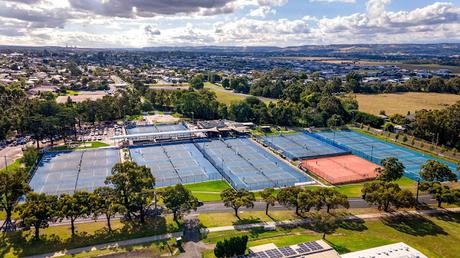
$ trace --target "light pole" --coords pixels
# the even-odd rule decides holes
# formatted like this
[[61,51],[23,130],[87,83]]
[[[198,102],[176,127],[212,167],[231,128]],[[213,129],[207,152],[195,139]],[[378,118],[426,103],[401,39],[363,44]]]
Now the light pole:
[[415,204],[416,210],[418,209],[419,201],[419,195],[420,181],[420,177],[418,177],[417,184],[417,188],[416,195]]

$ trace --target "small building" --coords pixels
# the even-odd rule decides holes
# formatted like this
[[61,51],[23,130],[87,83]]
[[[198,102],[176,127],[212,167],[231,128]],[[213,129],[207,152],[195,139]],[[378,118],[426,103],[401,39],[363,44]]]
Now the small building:
[[339,257],[346,258],[428,258],[424,254],[408,245],[402,242],[398,243],[392,244],[364,250],[345,254],[344,254]]

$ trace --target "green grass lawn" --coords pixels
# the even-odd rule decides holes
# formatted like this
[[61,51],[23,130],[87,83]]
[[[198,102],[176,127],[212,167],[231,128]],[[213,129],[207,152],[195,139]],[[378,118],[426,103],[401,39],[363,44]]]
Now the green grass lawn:
[[[460,217],[460,213],[437,217],[419,216],[408,217],[401,219],[387,219],[364,221],[342,223],[341,227],[333,234],[326,237],[327,241],[340,253],[346,253],[398,242],[403,242],[419,250],[429,257],[460,257]],[[248,231],[229,231],[210,233],[204,241],[212,244],[232,236],[243,235],[248,235],[250,239],[248,246],[255,246],[269,243],[273,243],[280,247],[310,241],[321,239],[321,235],[306,228],[297,228],[293,229],[279,229],[274,231],[265,232],[260,229],[256,229]],[[212,250],[205,253],[204,257],[214,257]]]
[[18,160],[14,160],[16,161],[12,163],[7,165],[8,166],[2,169],[0,169],[0,172],[3,172],[9,170],[14,170],[20,167],[21,167],[22,163],[21,165],[20,159],[16,159]]
[[80,93],[80,91],[68,90],[66,90],[66,95],[64,96],[72,96],[79,95]]
[[[363,187],[365,183],[360,183],[358,184],[352,184],[339,186],[335,187],[335,189],[351,198],[354,198],[361,197],[361,190]],[[416,191],[416,188],[417,182],[413,180],[406,177],[402,177],[402,178],[396,181],[395,182],[399,184],[402,188],[406,188],[410,190]]]
[[175,238],[167,241],[157,241],[149,243],[143,244],[131,245],[119,247],[112,248],[108,249],[85,252],[75,255],[66,255],[61,257],[66,258],[77,258],[98,257],[115,253],[121,254],[129,252],[133,257],[138,254],[141,255],[149,255],[153,257],[159,257],[162,255],[169,256],[174,253],[179,251],[175,245]]
[[132,116],[127,116],[127,120],[132,121],[139,121],[143,119],[143,116],[141,115],[130,115]]
[[192,191],[214,192],[215,192],[219,193],[231,187],[226,181],[222,180],[216,180],[214,181],[210,181],[192,184],[188,184],[184,185],[186,188]]
[[80,144],[75,146],[71,146],[67,145],[63,146],[59,146],[51,148],[50,151],[56,151],[75,150],[91,149],[105,147],[111,146],[110,145],[103,142],[84,142]]
[[169,232],[176,232],[181,230],[181,226],[174,222],[170,216],[162,217],[155,220],[149,220],[146,224],[142,225],[130,223],[123,223],[115,219],[112,224],[114,231],[110,232],[107,230],[105,221],[101,221],[90,223],[76,224],[77,234],[74,238],[71,238],[71,233],[69,225],[50,227],[41,231],[41,239],[38,241],[33,240],[33,232],[29,231],[17,232],[7,235],[3,233],[0,237],[4,240],[0,242],[0,257],[20,257],[46,253],[62,250],[94,245],[98,244],[162,234]]
[[217,180],[215,181],[211,181],[192,184],[188,184],[184,185],[187,189],[191,190],[193,195],[201,201],[206,202],[217,201],[221,201],[220,193],[225,190],[232,187],[225,181],[223,180]]

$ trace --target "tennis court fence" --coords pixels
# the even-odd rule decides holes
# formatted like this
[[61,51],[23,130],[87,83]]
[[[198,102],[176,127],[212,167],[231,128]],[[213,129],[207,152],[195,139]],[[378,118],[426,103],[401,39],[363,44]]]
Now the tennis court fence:
[[345,145],[337,143],[336,141],[332,140],[318,134],[312,133],[305,131],[306,134],[329,144],[338,148],[341,148],[355,155],[365,159],[372,162],[380,164],[381,160],[376,158],[371,155],[367,154],[364,152],[353,149]]

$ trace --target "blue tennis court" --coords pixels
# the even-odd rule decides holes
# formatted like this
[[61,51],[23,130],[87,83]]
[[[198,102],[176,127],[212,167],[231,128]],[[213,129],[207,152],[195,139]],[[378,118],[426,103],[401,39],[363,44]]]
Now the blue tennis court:
[[150,168],[153,175],[156,179],[156,185],[160,187],[178,184],[184,184],[223,179],[221,175],[216,169],[191,142],[186,142],[184,143],[174,143],[148,146],[132,147],[129,150],[133,161],[140,165],[144,165]]
[[92,192],[96,187],[106,186],[104,182],[107,177],[111,175],[111,172],[114,165],[120,161],[120,154],[118,149],[97,149],[93,150],[87,150],[83,152],[77,183],[76,190],[84,190]]
[[312,136],[334,145],[350,150],[354,154],[378,164],[380,164],[381,160],[390,157],[396,157],[403,163],[406,168],[405,171],[405,176],[415,180],[418,178],[421,166],[429,160],[437,160],[449,166],[454,171],[456,171],[456,165],[452,163],[441,160],[394,144],[383,141],[379,139],[349,130],[343,130],[341,131],[326,131],[311,133]]
[[93,191],[96,187],[105,185],[104,182],[107,176],[110,175],[112,167],[119,161],[119,150],[114,148],[74,151],[52,152],[45,153],[40,161],[30,182],[31,188],[38,193],[42,193],[59,195],[63,193],[67,193],[71,194],[77,190],[82,190]]
[[350,152],[338,147],[331,145],[306,134],[302,133],[295,134],[288,134],[276,136],[265,136],[259,138],[262,142],[271,148],[275,150],[284,156],[292,160],[315,158],[340,155],[349,154]]
[[209,141],[202,141],[195,144],[206,156],[214,166],[220,170],[224,177],[234,188],[239,189],[244,188],[250,190],[260,190],[269,187],[282,187],[291,186],[300,183],[307,183],[313,180],[302,173],[284,162],[265,150],[249,139],[245,138],[235,138],[233,139],[225,139]]
[[176,131],[185,130],[187,129],[185,125],[183,124],[163,124],[161,125],[154,125],[138,126],[127,128],[126,129],[127,134],[130,135],[134,134],[153,133],[159,132]]

